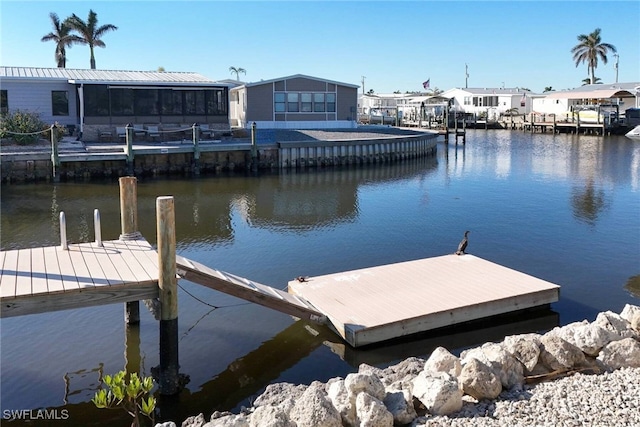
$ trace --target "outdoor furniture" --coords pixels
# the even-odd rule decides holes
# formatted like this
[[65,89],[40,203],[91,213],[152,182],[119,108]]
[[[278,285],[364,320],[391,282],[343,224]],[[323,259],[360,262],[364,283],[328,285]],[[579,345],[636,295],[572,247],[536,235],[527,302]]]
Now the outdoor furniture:
[[207,124],[204,124],[200,125],[200,132],[201,138],[208,137],[206,138],[211,138],[213,134],[213,129],[210,129],[209,125]]
[[154,141],[154,137],[159,139],[161,135],[158,126],[154,125],[150,125],[152,126],[146,126],[146,131],[147,135],[151,141]]
[[[177,134],[177,131],[181,128],[179,128],[178,124],[168,123],[170,124],[167,124],[161,125],[162,131],[168,134],[167,140],[171,140],[172,138],[171,134]],[[175,138],[175,136],[172,137]]]
[[104,130],[99,132],[99,140],[100,142],[105,141],[111,141],[113,138],[113,134],[111,130]]
[[134,124],[133,127],[134,136],[137,137],[142,136],[142,137],[146,136],[146,130],[145,130],[143,125],[138,124]]
[[126,128],[124,127],[116,127],[116,136],[118,140],[118,142],[121,138],[125,140],[126,142]]

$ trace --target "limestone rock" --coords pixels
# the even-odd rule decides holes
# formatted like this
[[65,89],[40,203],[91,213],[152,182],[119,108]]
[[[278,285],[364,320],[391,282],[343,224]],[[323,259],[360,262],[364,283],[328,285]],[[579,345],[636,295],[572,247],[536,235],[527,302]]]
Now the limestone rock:
[[413,394],[427,409],[431,414],[438,415],[447,415],[459,411],[462,407],[462,392],[459,388],[457,380],[452,376],[446,373],[428,373],[423,370],[413,381]]
[[579,366],[585,363],[585,355],[579,348],[563,339],[559,335],[548,333],[541,337],[541,347],[540,360],[546,367],[552,371],[570,369],[574,367]]
[[458,377],[461,371],[462,367],[460,359],[452,354],[443,347],[437,347],[432,353],[425,363],[424,370],[432,373],[441,372],[445,372],[455,377]]
[[330,381],[327,385],[326,390],[329,398],[339,413],[341,417],[343,424],[348,426],[355,425],[356,419],[355,396],[351,397],[346,388],[344,379],[340,379],[336,381]]
[[503,348],[500,344],[492,343],[486,343],[480,347],[465,351],[461,355],[463,367],[471,357],[480,361],[492,369],[494,373],[500,380],[504,388],[509,389],[515,386],[521,387],[524,382],[523,366],[518,360]]
[[379,377],[385,385],[390,385],[397,382],[411,383],[418,374],[424,370],[425,360],[420,358],[411,357],[399,363],[383,370],[385,376]]
[[379,400],[383,400],[386,394],[384,385],[377,375],[370,373],[353,373],[346,376],[344,385],[350,397],[356,397],[360,392],[364,392],[374,397]]
[[560,328],[554,328],[553,332],[568,342],[574,345],[588,355],[593,356],[597,356],[600,350],[610,342],[621,338],[620,336],[594,323],[589,323],[586,321],[572,323]]
[[610,369],[618,369],[624,367],[640,367],[640,342],[639,342],[632,338],[626,338],[621,340],[612,342],[602,349],[597,359]]
[[289,383],[278,383],[276,384],[269,384],[261,395],[257,397],[253,404],[254,407],[257,407],[267,405],[276,406],[289,398],[297,399],[299,397],[303,394],[307,387],[306,385],[296,385]]
[[392,415],[394,423],[397,424],[402,425],[411,423],[417,416],[413,403],[413,397],[411,391],[406,389],[399,389],[397,390],[388,390],[385,398],[383,402],[387,409]]
[[[155,424],[155,427],[176,427],[176,424],[172,421],[166,421],[168,422],[159,423]],[[189,417],[192,418],[194,417]]]
[[392,427],[394,420],[392,414],[387,409],[383,402],[375,398],[364,392],[360,392],[356,398],[356,410],[359,427]]
[[199,415],[195,416],[189,417],[182,423],[181,427],[202,427],[206,422],[204,415],[201,412]]
[[593,323],[623,338],[632,338],[636,336],[635,331],[631,327],[630,323],[624,318],[617,314],[609,311],[599,313]]
[[502,382],[490,367],[474,358],[469,358],[462,368],[461,374],[458,379],[462,386],[463,392],[479,400],[486,399],[494,399],[502,392]]
[[376,377],[380,378],[385,375],[383,369],[378,368],[367,364],[363,363],[359,365],[358,369],[358,373],[368,374],[372,374],[378,376]]
[[640,334],[640,306],[630,305],[632,304],[626,304],[622,311],[620,315],[621,317],[629,322],[630,327],[636,331],[639,336]]
[[240,414],[236,415],[232,414],[212,419],[202,427],[250,427],[249,420],[246,414]]
[[509,336],[505,337],[503,345],[504,349],[510,354],[523,364],[528,373],[531,373],[537,364],[540,353],[540,334],[524,334]]
[[296,427],[296,423],[291,421],[287,413],[280,406],[263,405],[256,408],[250,416],[250,427]]
[[322,383],[317,382],[313,382],[297,400],[289,415],[290,419],[296,423],[298,427],[342,427],[342,423],[340,414],[329,399]]

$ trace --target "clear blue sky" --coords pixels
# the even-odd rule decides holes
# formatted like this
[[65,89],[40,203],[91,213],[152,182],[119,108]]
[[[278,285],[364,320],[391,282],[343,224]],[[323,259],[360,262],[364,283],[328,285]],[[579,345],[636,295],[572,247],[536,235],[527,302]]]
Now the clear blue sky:
[[[233,78],[229,66],[242,67],[247,71],[242,80],[252,82],[299,74],[304,74],[359,85],[365,75],[365,89],[380,93],[421,90],[423,81],[430,78],[431,86],[444,90],[465,85],[465,62],[469,68],[469,87],[525,87],[540,93],[548,85],[557,90],[577,87],[588,74],[586,64],[576,67],[569,50],[577,43],[577,36],[600,28],[603,41],[616,45],[619,55],[619,82],[640,82],[640,1],[624,1],[452,1],[321,1],[252,2],[244,1],[56,1],[0,0],[0,63],[9,66],[55,67],[54,42],[40,42],[41,37],[53,30],[48,13],[56,12],[62,20],[74,13],[86,20],[90,8],[97,12],[98,24],[113,24],[120,28],[102,37],[107,47],[95,49],[97,69],[156,70],[161,66],[168,71],[193,71],[215,80]],[[77,45],[67,50],[67,68],[89,68],[88,46]],[[609,63],[597,66],[596,75],[605,83],[615,82],[614,56],[609,55]]]

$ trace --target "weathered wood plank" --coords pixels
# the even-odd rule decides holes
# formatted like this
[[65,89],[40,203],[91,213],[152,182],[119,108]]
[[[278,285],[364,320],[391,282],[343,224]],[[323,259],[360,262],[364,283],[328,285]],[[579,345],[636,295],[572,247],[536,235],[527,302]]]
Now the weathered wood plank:
[[31,249],[19,249],[18,252],[18,262],[16,286],[16,296],[23,295],[29,295],[32,293],[31,284]]
[[84,264],[84,260],[80,259],[82,264],[77,268],[73,266],[70,250],[63,250],[59,247],[54,247],[56,253],[60,275],[63,283],[63,287],[65,291],[75,291],[81,288],[78,278],[78,275],[83,274],[85,278],[88,278],[88,273]]
[[[151,280],[155,280],[157,277],[157,267],[154,269],[147,269],[143,264],[148,264],[149,262],[147,257],[142,253],[143,249],[134,241],[121,241],[113,241],[105,242],[105,246],[112,248],[120,252],[120,257],[125,261],[126,265],[135,281],[140,282]],[[157,254],[149,246],[146,251],[153,255]]]
[[101,286],[117,285],[123,283],[114,268],[111,262],[103,262],[109,260],[102,250],[102,254],[89,244],[80,244],[76,246],[82,255],[92,279],[93,283],[96,287]]
[[320,322],[324,321],[324,314],[303,303],[300,298],[282,291],[257,283],[253,282],[254,287],[243,283],[241,279],[236,276],[213,269],[195,261],[176,255],[176,261],[179,275],[185,279],[224,293],[297,317]]
[[153,248],[150,243],[143,239],[138,239],[127,242],[132,252],[136,254],[136,259],[147,274],[151,277],[157,280],[159,272],[158,267],[158,253]]
[[95,287],[90,290],[50,294],[42,294],[31,296],[24,296],[12,299],[2,299],[2,310],[0,314],[1,318],[48,312],[125,302],[156,298],[158,297],[158,289],[155,282],[139,284],[129,284],[125,286],[101,286]]
[[[62,263],[60,265],[64,265],[66,274],[70,275],[74,275],[80,289],[90,289],[95,287],[94,280],[82,252],[82,247],[75,245],[70,245],[68,250],[65,251],[60,249],[59,255],[61,259],[68,257],[70,264]],[[94,271],[94,275],[98,273]]]
[[18,250],[12,250],[10,251],[2,251],[3,259],[2,270],[2,274],[0,278],[0,297],[5,298],[15,297],[16,293],[16,286],[18,267]]
[[57,247],[49,246],[51,247],[44,247],[43,252],[45,264],[47,287],[49,293],[64,292],[65,290],[63,279],[60,270],[57,254]]

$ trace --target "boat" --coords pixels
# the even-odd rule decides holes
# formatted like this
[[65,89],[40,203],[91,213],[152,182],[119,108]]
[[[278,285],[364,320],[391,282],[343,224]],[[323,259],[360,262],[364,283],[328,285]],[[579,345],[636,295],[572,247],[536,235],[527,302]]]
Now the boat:
[[635,139],[640,139],[640,125],[638,125],[630,131],[625,134],[627,137]]

